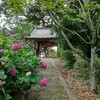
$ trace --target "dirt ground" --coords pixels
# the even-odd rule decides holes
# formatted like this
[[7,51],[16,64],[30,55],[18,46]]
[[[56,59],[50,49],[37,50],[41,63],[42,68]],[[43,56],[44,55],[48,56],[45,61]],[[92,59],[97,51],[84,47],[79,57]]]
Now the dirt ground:
[[71,89],[78,98],[78,100],[100,100],[100,96],[95,95],[94,93],[90,92],[89,87],[82,81],[75,78],[76,71],[72,69],[66,69],[62,67],[62,62],[59,58],[55,58],[54,61],[56,65],[58,70],[60,71],[62,75],[65,79],[69,85]]

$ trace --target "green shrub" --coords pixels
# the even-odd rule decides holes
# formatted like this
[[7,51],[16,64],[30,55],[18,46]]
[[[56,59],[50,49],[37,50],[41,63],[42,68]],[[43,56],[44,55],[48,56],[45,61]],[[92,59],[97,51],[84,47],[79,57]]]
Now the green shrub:
[[57,55],[57,51],[56,51],[52,49],[51,52],[50,57],[59,57]]
[[100,88],[100,59],[99,57],[96,61],[96,81]]
[[67,51],[63,51],[61,55],[61,57],[64,62],[64,67],[69,68],[67,69],[73,68],[73,64],[75,63],[75,58],[72,51],[70,50],[65,50]]
[[77,76],[81,78],[81,79],[88,80],[89,78],[89,62],[83,59],[76,59],[78,60],[74,63],[74,67],[77,71],[78,70]]
[[[42,83],[47,80],[43,78],[43,73],[42,75],[39,71],[43,68],[46,69],[47,66],[36,57],[34,52],[30,47],[30,46],[23,41],[19,40],[16,40],[15,35],[16,37],[15,30],[11,31],[13,34],[10,33],[8,36],[7,30],[0,30],[0,100],[21,100],[21,98],[25,97],[25,93],[26,93],[32,88],[30,87],[35,87],[37,88],[43,86],[45,87],[47,83],[45,84]],[[16,99],[15,98],[16,96],[20,96],[20,98]],[[41,81],[42,79],[43,81]]]
[[62,53],[64,50],[61,48],[60,47],[57,51],[57,56],[60,57],[61,57]]

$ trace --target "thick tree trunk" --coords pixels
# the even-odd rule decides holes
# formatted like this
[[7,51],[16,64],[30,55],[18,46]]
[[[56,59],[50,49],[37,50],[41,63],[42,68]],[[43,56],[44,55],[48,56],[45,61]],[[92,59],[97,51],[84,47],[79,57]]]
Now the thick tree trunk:
[[95,54],[96,47],[91,46],[91,53],[90,66],[90,70],[91,68],[90,73],[90,82],[91,90],[94,91],[96,90],[96,67],[95,69],[96,65],[95,67],[96,63],[95,65],[96,56],[96,52]]

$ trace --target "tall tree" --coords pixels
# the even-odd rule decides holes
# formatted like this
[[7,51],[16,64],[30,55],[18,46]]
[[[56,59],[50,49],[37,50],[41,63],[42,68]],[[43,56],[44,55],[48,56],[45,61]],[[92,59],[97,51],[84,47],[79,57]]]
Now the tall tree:
[[[95,61],[97,57],[97,53],[100,49],[100,47],[97,45],[100,40],[100,8],[100,3],[99,5],[96,1],[84,0],[76,0],[78,1],[70,0],[52,0],[37,0],[43,8],[43,10],[45,10],[55,23],[57,25],[62,29],[62,34],[67,42],[70,48],[73,50],[77,53],[76,49],[75,48],[69,40],[68,36],[63,33],[67,31],[68,33],[77,35],[84,43],[90,45],[91,58],[89,60],[90,62],[90,67],[91,69],[90,74],[90,78],[91,90],[95,90],[96,88],[96,81],[95,76],[96,70],[95,65]],[[74,23],[79,27],[78,29],[77,31],[76,29],[72,28],[72,29],[68,27],[64,27],[62,23],[62,21],[64,18],[65,23],[69,22],[73,24]],[[85,55],[79,52],[78,53],[82,56],[83,56],[87,59],[88,59]],[[87,28],[87,31],[85,32],[79,32],[78,30],[84,30],[82,31],[86,30]],[[84,39],[83,35],[87,36]],[[84,28],[83,26],[85,26],[85,29]]]

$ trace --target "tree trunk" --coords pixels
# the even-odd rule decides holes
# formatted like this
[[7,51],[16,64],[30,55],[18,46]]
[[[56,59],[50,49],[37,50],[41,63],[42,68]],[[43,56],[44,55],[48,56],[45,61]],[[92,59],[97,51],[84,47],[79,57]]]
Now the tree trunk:
[[95,67],[96,63],[95,65],[96,56],[96,52],[95,54],[96,47],[91,46],[91,53],[90,66],[90,70],[91,68],[90,73],[90,84],[91,88],[90,86],[91,90],[91,91],[95,91],[96,89],[96,67],[95,69],[96,65]]

